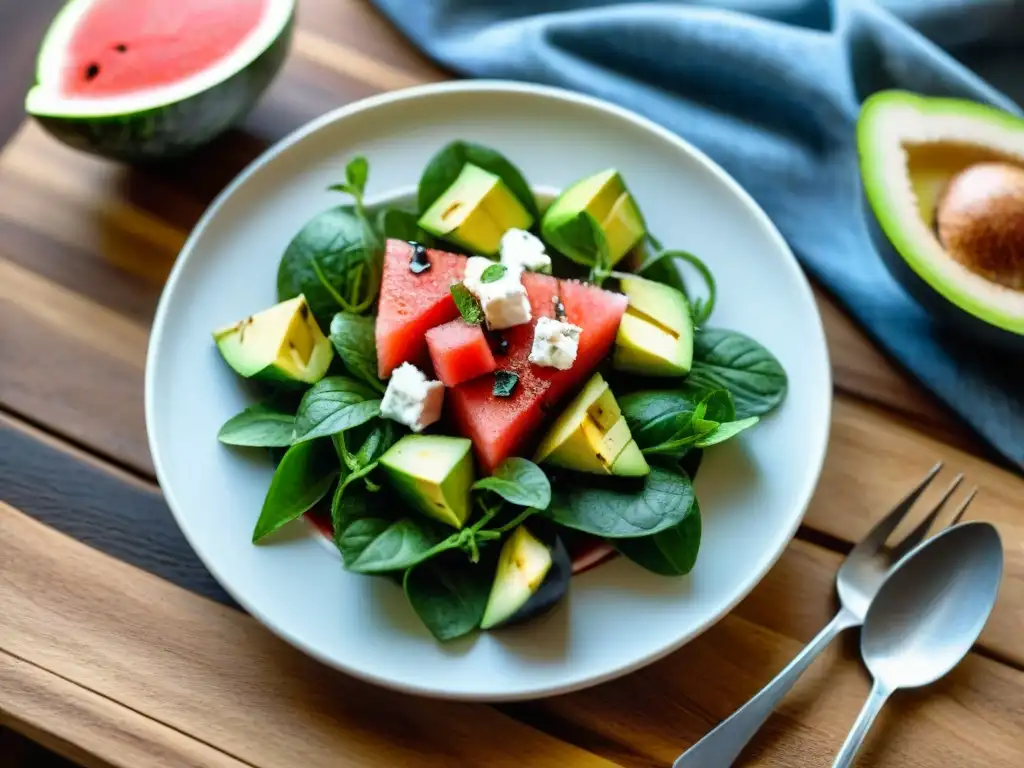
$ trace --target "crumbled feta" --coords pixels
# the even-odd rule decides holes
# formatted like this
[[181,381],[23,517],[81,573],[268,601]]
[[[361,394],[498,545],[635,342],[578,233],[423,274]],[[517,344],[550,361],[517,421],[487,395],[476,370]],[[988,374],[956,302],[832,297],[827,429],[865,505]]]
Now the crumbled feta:
[[505,232],[500,241],[501,262],[510,267],[515,267],[520,269],[547,273],[551,273],[551,257],[545,253],[545,244],[538,238],[528,231],[516,228],[511,228]]
[[403,424],[418,432],[440,419],[444,394],[444,385],[439,381],[430,381],[415,365],[405,362],[393,371],[380,406],[381,416]]
[[492,330],[499,330],[522,324],[529,323],[532,319],[532,312],[527,292],[521,281],[522,268],[506,265],[506,271],[500,278],[491,282],[482,282],[481,276],[488,267],[494,266],[495,262],[483,257],[474,256],[468,259],[463,279],[463,283],[467,289],[477,297],[485,316],[487,327]]
[[552,367],[566,371],[572,367],[577,356],[579,339],[582,329],[578,326],[543,316],[537,319],[529,361],[540,366]]

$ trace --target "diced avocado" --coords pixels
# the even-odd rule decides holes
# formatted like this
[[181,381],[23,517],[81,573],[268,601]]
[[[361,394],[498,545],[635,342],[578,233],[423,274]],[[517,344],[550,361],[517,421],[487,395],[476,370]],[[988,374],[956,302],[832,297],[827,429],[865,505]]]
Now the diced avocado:
[[455,181],[421,216],[418,223],[423,230],[477,253],[490,256],[499,253],[501,237],[508,230],[514,228],[527,230],[533,225],[533,218],[500,177],[467,162]]
[[[543,439],[533,461],[596,474],[618,474],[637,476],[649,474],[649,467],[636,446],[627,423],[609,386],[600,374],[594,374],[587,384],[559,416]],[[618,460],[624,453],[628,458],[619,465]],[[618,473],[616,466],[624,470]]]
[[326,374],[334,355],[330,341],[322,332],[311,312],[304,296],[300,294],[229,326],[215,330],[213,336],[219,350],[226,362],[242,377],[259,380],[311,384],[317,382]]
[[620,278],[620,289],[629,299],[629,304],[618,329],[613,355],[613,367],[618,370],[652,376],[681,376],[688,373],[692,364],[693,342],[693,326],[689,303],[683,293],[673,287],[635,276]]
[[566,593],[571,575],[572,565],[566,549],[556,534],[539,521],[528,523],[539,535],[535,535],[524,525],[518,526],[503,543],[489,597],[480,626],[484,629],[492,629],[520,622],[545,612],[555,605]]
[[474,468],[471,450],[472,444],[469,439],[449,436],[412,434],[402,437],[380,458],[380,465],[384,468],[394,487],[405,500],[423,513],[457,529],[461,529],[471,512],[470,487],[474,480]]
[[586,264],[592,259],[591,254],[580,250],[571,233],[579,230],[577,219],[584,213],[590,214],[600,225],[606,240],[612,265],[621,260],[646,234],[645,223],[638,207],[617,170],[608,169],[576,182],[553,202],[542,218],[541,226],[544,239],[558,250],[573,260]]

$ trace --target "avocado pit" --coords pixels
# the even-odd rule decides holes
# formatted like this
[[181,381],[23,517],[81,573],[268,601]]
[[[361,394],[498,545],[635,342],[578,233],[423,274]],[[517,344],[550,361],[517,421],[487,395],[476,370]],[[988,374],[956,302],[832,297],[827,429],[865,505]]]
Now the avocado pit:
[[1024,290],[1024,169],[1008,163],[984,162],[967,167],[952,178],[940,198],[936,208],[936,230],[940,241],[950,257],[975,273],[1011,289]]

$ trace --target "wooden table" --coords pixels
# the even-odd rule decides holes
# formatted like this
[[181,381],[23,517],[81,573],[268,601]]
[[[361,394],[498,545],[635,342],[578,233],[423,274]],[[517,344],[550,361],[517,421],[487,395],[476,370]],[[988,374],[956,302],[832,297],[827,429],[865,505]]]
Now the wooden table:
[[[1000,601],[977,648],[949,678],[923,692],[898,694],[873,732],[860,766],[1020,767],[1024,754],[1024,480],[993,464],[959,423],[874,349],[826,295],[818,296],[829,337],[836,387],[830,447],[821,483],[796,540],[752,595],[701,638],[645,670],[581,693],[505,707],[426,701],[378,689],[333,672],[283,644],[235,606],[199,564],[170,517],[154,479],[143,419],[143,373],[149,325],[163,282],[189,230],[217,191],[269,143],[330,108],[377,92],[446,78],[360,0],[304,0],[292,55],[284,71],[244,127],[191,160],[160,171],[128,169],[68,150],[22,119],[21,102],[36,42],[59,0],[33,0],[0,8],[0,41],[6,76],[0,80],[0,137],[8,141],[0,159],[0,500],[0,618],[0,724],[85,765],[147,766],[594,766],[664,766],[769,680],[827,620],[834,606],[832,579],[842,554],[938,458],[982,489],[968,516],[995,521],[1005,541],[1007,566]],[[748,750],[748,763],[778,766],[828,766],[869,688],[852,633],[816,663]],[[0,764],[48,765],[9,730],[0,736]]]

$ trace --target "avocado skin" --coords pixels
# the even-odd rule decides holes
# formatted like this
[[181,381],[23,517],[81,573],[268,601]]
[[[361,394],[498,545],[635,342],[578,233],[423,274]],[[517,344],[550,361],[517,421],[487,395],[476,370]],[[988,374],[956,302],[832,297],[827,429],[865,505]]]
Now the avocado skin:
[[959,307],[934,290],[928,283],[915,272],[887,237],[874,213],[868,196],[862,190],[862,212],[873,244],[887,270],[906,292],[934,318],[956,334],[963,340],[981,343],[985,346],[1019,353],[1024,352],[1024,336],[993,326]]
[[533,516],[525,523],[532,534],[550,550],[552,557],[552,564],[544,580],[528,601],[507,619],[492,626],[490,630],[509,626],[535,618],[551,610],[566,594],[572,574],[572,562],[567,550],[553,525]]

